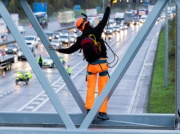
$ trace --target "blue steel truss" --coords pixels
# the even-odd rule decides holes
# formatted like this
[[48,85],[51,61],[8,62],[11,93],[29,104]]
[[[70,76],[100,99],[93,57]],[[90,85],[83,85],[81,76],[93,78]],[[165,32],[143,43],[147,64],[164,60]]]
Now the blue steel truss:
[[0,115],[0,133],[7,134],[41,134],[78,133],[93,133],[102,134],[106,133],[119,134],[137,134],[141,133],[146,134],[173,134],[180,133],[179,128],[179,122],[178,109],[180,109],[180,98],[179,79],[180,58],[179,54],[180,44],[179,38],[180,28],[180,0],[175,0],[177,7],[177,75],[177,105],[175,114],[123,114],[109,115],[111,120],[106,121],[102,121],[95,118],[97,112],[103,102],[107,96],[111,97],[119,82],[120,82],[126,71],[136,55],[155,23],[157,19],[169,1],[170,0],[158,0],[152,11],[148,16],[146,21],[134,39],[131,46],[129,48],[114,72],[111,78],[104,89],[101,94],[97,99],[96,103],[86,116],[83,100],[77,90],[73,83],[67,74],[63,66],[59,60],[56,53],[48,48],[49,42],[36,19],[33,14],[31,9],[28,4],[26,0],[19,0],[20,4],[27,15],[33,26],[43,43],[46,49],[50,56],[53,60],[58,70],[65,82],[76,101],[78,105],[82,112],[78,114],[67,114],[64,108],[45,75],[37,63],[34,57],[30,51],[13,21],[9,13],[6,8],[10,0],[0,0],[0,13],[10,30],[15,39],[19,45],[22,51],[25,55],[30,65],[57,112],[57,114],[47,113],[22,113],[17,112],[13,113],[1,112]]

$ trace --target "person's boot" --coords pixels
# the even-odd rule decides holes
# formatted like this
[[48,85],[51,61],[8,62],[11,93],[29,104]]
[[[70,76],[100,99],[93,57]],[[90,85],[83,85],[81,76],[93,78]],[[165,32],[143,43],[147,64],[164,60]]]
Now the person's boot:
[[97,117],[100,119],[105,120],[109,120],[109,118],[106,113],[100,112],[99,112]]
[[89,113],[90,109],[87,109],[87,115]]

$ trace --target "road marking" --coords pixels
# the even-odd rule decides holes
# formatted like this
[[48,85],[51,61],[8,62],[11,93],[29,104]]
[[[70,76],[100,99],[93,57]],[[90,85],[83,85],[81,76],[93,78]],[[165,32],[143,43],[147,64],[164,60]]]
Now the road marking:
[[33,106],[30,106],[26,107],[26,109],[34,109],[34,107]]
[[42,101],[46,98],[38,98],[35,100],[37,100],[40,101],[38,100]]
[[141,82],[141,77],[142,77],[146,62],[148,57],[153,43],[154,43],[155,39],[159,34],[159,32],[157,32],[155,36],[154,36],[148,49],[148,52],[147,53],[142,67],[140,73],[136,82],[135,89],[132,97],[131,100],[127,113],[131,113],[133,110],[133,105],[134,107],[136,97],[138,92],[139,86],[140,80]]
[[[44,91],[43,91],[40,93],[30,101],[23,106],[19,109],[18,110],[18,111],[22,111],[24,109],[34,101],[46,92]],[[81,61],[71,68],[73,69],[79,66],[79,64],[83,63],[84,62],[82,59]],[[63,78],[61,76],[60,78],[56,80],[53,84],[50,85],[53,86],[57,83]]]
[[[28,103],[25,105],[20,109],[17,111],[22,111],[28,104],[32,104],[30,103],[37,100],[34,99],[39,97],[44,93],[46,92],[43,91]],[[32,111],[35,111],[41,107],[44,103],[46,103],[47,100],[48,102],[49,98],[48,98],[44,101],[43,102],[43,103],[42,103]],[[72,74],[71,79],[75,78],[78,74],[78,73],[74,74],[73,72],[73,76]],[[62,85],[62,87],[58,88],[60,89],[55,90],[55,92],[59,92],[63,86],[65,86],[67,84],[63,84],[65,85]],[[85,69],[87,65],[84,65],[82,69],[79,70],[79,72],[80,74],[81,70]],[[61,80],[63,78],[59,78],[57,81]],[[78,66],[78,64],[72,68],[73,69],[77,66]],[[77,72],[75,70],[72,71]],[[53,83],[54,85],[57,83]],[[114,44],[117,42],[113,43]],[[83,62],[82,60],[81,62]],[[52,85],[51,84],[51,86],[52,86]]]
[[[37,111],[40,107],[44,105],[49,99],[50,98],[46,98],[43,102],[34,109],[31,111],[33,112]],[[73,76],[72,77],[73,80],[78,74],[82,72],[82,69],[83,71],[86,67],[86,64],[83,68],[78,71],[78,73],[77,73]],[[63,84],[59,89],[55,91],[57,93],[64,87],[67,85],[65,84]]]
[[32,104],[33,104],[37,105],[41,103],[37,101],[36,101],[31,103]]

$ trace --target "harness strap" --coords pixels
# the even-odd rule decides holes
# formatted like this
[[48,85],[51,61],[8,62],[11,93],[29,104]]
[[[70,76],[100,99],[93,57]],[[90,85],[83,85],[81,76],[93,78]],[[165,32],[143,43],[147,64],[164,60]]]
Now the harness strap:
[[89,64],[95,65],[98,64],[107,63],[107,60],[101,60],[99,59],[93,62],[89,62]]
[[104,71],[104,72],[99,73],[99,76],[104,76],[108,75],[108,71]]
[[[99,49],[101,52],[101,44],[100,43],[96,41],[96,38],[94,34],[91,34],[87,37],[90,37],[93,41],[96,47],[97,45]],[[92,37],[94,38],[91,38]]]

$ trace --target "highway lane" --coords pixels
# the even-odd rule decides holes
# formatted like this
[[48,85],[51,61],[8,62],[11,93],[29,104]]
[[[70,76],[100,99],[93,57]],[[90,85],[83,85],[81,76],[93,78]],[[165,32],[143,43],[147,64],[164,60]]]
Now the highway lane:
[[[46,112],[55,112],[53,107],[49,101],[48,100],[46,95],[42,94],[43,90],[37,79],[33,73],[33,80],[31,81],[30,82],[28,86],[24,85],[20,85],[16,86],[14,82],[15,80],[16,70],[21,68],[21,66],[24,70],[26,66],[28,71],[29,68],[30,70],[26,61],[18,61],[18,66],[20,67],[17,67],[10,72],[8,72],[6,78],[0,80],[0,85],[4,83],[8,83],[8,88],[4,86],[3,85],[2,90],[0,96],[1,101],[0,105],[1,107],[1,111],[23,111]],[[123,55],[129,46],[131,42],[136,34],[138,30],[133,30],[133,28],[131,28],[126,32],[128,33],[118,34],[113,37],[112,41],[108,41],[114,51],[119,55],[120,59],[121,59]],[[59,88],[54,89],[58,92],[58,95],[62,101],[63,104],[68,112],[80,112],[79,108],[78,108],[66,86],[61,89]],[[83,71],[79,72],[74,72],[74,69],[72,78],[75,85],[83,98],[84,100],[85,98],[85,93],[86,87],[85,78],[86,70],[85,72],[86,63],[82,62],[82,63],[84,67]],[[55,83],[55,86],[59,85],[63,83],[62,80],[60,84],[56,84],[55,81],[61,78],[56,68],[52,69],[46,68],[47,69],[43,69],[51,84]],[[68,56],[68,63],[64,66],[67,66],[67,64],[74,65],[74,66],[80,64],[78,63],[82,61],[82,56],[80,56],[78,52],[75,53]],[[37,55],[41,54],[45,55],[46,53],[42,45],[41,47],[37,49],[38,54]],[[127,90],[121,90],[119,91],[120,97],[118,98],[122,98],[126,97],[127,92],[124,92]],[[111,104],[112,98],[117,98],[112,96],[110,102],[109,108],[108,111],[110,112],[115,103]],[[108,53],[109,60],[112,60],[113,57],[110,51]],[[34,105],[29,106],[29,107],[26,105],[31,103],[32,101]],[[115,108],[113,108],[116,112],[120,111],[119,107],[116,111]],[[33,101],[36,98],[38,98],[38,101],[34,102]],[[133,93],[129,92],[129,94],[131,95],[130,99]],[[39,51],[40,48],[43,51]],[[110,69],[110,72],[114,70]],[[74,76],[77,74],[76,78]],[[44,96],[44,98],[40,98],[43,96]],[[135,83],[134,85],[131,87],[134,87]],[[28,107],[28,111],[26,108]],[[139,72],[138,70],[137,73]],[[133,89],[128,89],[131,90]]]
[[[57,22],[59,21],[51,21],[48,23],[48,27],[45,29],[42,30],[45,31],[49,31],[53,32],[62,30],[63,29],[72,29],[70,28],[75,27],[75,25],[70,26],[66,27],[61,27],[59,23]],[[25,34],[21,34],[22,36],[23,37],[27,35],[37,35],[36,31],[34,29],[30,24],[29,22],[29,25],[25,25],[24,27],[25,31]],[[3,42],[4,43],[0,44],[1,47],[3,45],[1,44],[6,44],[10,42],[14,42],[15,40],[12,34],[10,32],[8,35],[8,40]]]
[[[138,87],[139,87],[144,84],[138,82],[138,79],[142,79],[143,82],[144,77],[148,78],[148,74],[141,74],[142,71],[147,70],[147,65],[151,66],[152,68],[153,59],[151,54],[149,58],[147,58],[149,55],[146,57],[147,54],[152,53],[156,50],[156,46],[155,39],[157,42],[158,38],[158,34],[162,24],[161,22],[159,25],[154,26],[154,27],[151,33],[147,38],[142,47],[138,53],[136,57],[126,73],[109,101],[108,112],[109,113],[144,113],[146,108],[147,96],[148,88],[144,88],[147,87],[149,83],[145,83],[145,87],[142,88],[138,90],[137,86]],[[59,93],[58,91],[58,95],[65,108],[68,113],[76,113],[81,112],[70,93],[67,87],[63,89]],[[75,84],[83,99],[85,100],[86,88],[86,83],[80,83],[81,80],[86,78],[85,77],[85,71],[84,69],[84,73],[80,75],[74,80],[73,81]],[[133,39],[134,38],[128,38],[131,36],[127,36],[125,41],[120,43],[116,43],[112,45],[114,46],[119,45],[119,50],[115,52],[122,55],[123,55]],[[43,106],[40,106],[36,108],[32,111],[41,112],[55,112],[55,110],[52,105],[49,101],[45,100]],[[110,70],[110,74],[111,74],[113,70],[111,68]],[[115,49],[113,46],[113,51],[118,49]],[[123,46],[127,46],[127,48],[125,47]],[[135,32],[134,35],[136,34]]]
[[[2,80],[6,80],[9,84],[9,86],[7,87],[3,87],[4,90],[0,91],[3,92],[0,94],[3,94],[7,92],[7,91],[11,91],[11,89],[19,89],[19,86],[16,86],[15,84],[15,80],[16,72],[19,70],[23,70],[25,71],[30,70],[29,64],[25,61],[19,61],[13,65],[12,70],[12,71],[6,73],[6,78],[1,80],[2,84],[3,82]],[[24,85],[20,87],[20,88],[22,89],[18,92],[25,91],[31,92],[32,89],[31,88],[32,85],[36,85],[35,88],[35,92],[37,92],[37,95],[41,90],[42,92],[42,88],[40,84],[37,84],[37,80],[36,79],[34,83],[33,81],[37,78],[33,75],[33,79],[34,78],[29,84],[28,87]],[[79,61],[83,59],[84,58],[80,55],[78,50],[76,53],[69,55],[68,55],[70,63],[69,61],[65,66],[67,66],[67,64],[74,65]],[[57,70],[56,69],[52,69],[46,68],[47,69],[43,69],[46,74],[50,80],[50,82],[56,80],[57,77],[60,77],[60,75],[55,73],[55,70],[57,73]],[[43,56],[47,54],[47,53],[44,48],[42,44],[36,50],[36,56],[40,55],[41,54]],[[10,107],[7,104],[6,107],[3,106],[3,108]],[[24,102],[29,101],[27,98]],[[18,104],[22,105],[21,104],[19,101]],[[75,73],[74,70],[73,73]],[[8,79],[8,82],[7,80],[5,79]],[[52,81],[51,79],[52,77]],[[13,90],[15,91],[17,90]],[[17,100],[19,100],[18,98]],[[16,101],[15,103],[17,103]],[[77,60],[74,60],[75,59]],[[31,91],[28,91],[29,90]]]

